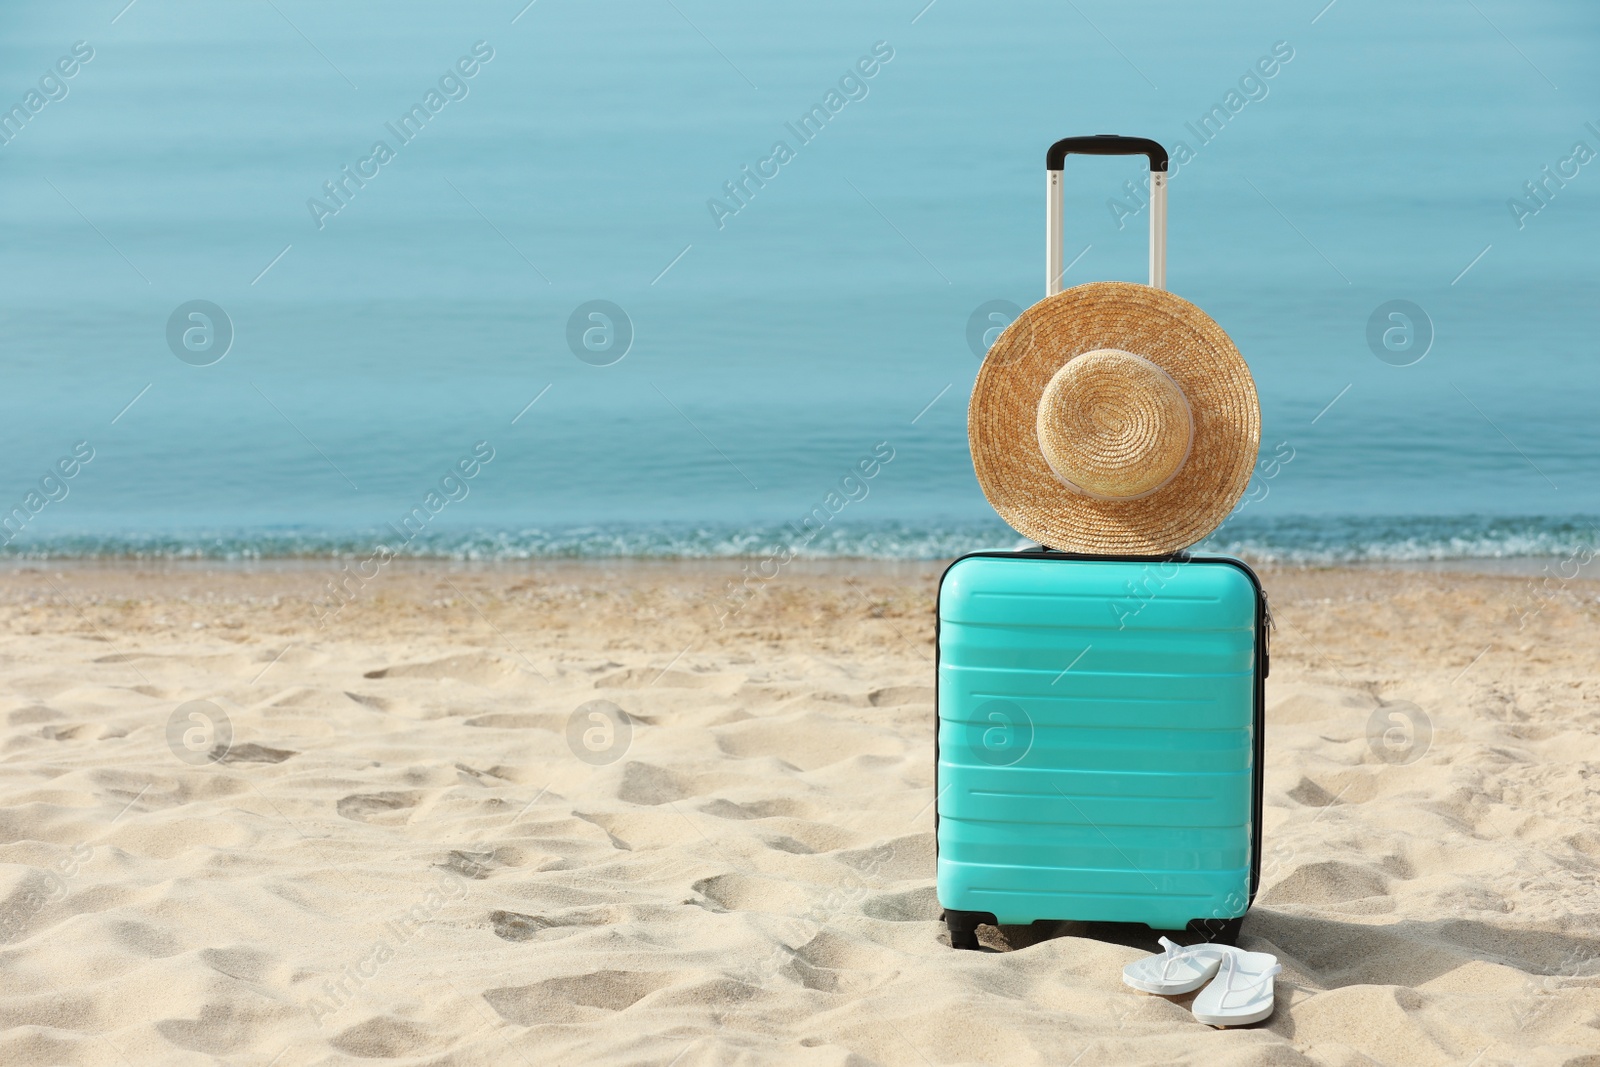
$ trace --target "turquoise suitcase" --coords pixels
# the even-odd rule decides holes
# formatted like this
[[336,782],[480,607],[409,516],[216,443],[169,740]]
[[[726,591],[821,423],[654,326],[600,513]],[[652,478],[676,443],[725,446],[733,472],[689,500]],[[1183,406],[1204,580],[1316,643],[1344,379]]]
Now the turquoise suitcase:
[[1043,920],[1137,923],[1233,943],[1258,885],[1260,856],[1264,681],[1269,667],[1266,604],[1258,579],[1245,563],[1226,557],[1114,558],[1080,556],[1042,550],[974,553],[952,563],[941,580],[937,601],[936,800],[937,893],[955,948],[977,948],[977,924],[1025,924]]

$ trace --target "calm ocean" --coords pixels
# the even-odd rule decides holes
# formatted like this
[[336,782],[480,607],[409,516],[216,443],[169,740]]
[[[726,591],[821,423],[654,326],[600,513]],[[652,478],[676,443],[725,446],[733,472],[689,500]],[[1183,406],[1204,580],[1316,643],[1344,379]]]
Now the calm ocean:
[[[1251,362],[1263,402],[1265,459],[1248,502],[1215,541],[1260,557],[1314,560],[1562,555],[1600,540],[1600,368],[1596,241],[1600,233],[1600,7],[1586,2],[1110,4],[833,1],[783,7],[694,0],[407,3],[94,0],[0,10],[0,354],[0,509],[28,516],[0,552],[14,556],[123,554],[259,556],[370,551],[378,540],[423,555],[764,554],[868,456],[880,457],[811,552],[925,558],[1015,540],[986,507],[966,455],[965,408],[986,327],[1042,295],[1043,153],[1059,136],[1113,131],[1155,137],[1173,150],[1169,287],[1212,313]],[[1069,160],[1067,282],[1144,277],[1141,160]],[[431,516],[420,530],[401,523],[419,505]]]

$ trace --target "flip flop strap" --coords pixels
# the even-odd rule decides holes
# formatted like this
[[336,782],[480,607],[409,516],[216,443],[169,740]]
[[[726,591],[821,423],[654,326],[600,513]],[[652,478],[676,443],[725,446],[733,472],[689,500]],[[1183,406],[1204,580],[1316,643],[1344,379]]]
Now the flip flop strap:
[[[1223,982],[1222,994],[1219,1000],[1219,1006],[1225,1008],[1229,1006],[1229,997],[1238,994],[1249,994],[1256,990],[1255,984],[1238,989],[1233,988],[1233,980],[1238,971],[1234,964],[1234,958],[1230,956],[1223,960],[1223,973],[1219,980]],[[1253,976],[1257,979],[1264,978],[1270,979],[1282,971],[1281,964],[1274,964],[1268,969]]]
[[1159,943],[1164,947],[1163,961],[1161,976],[1163,982],[1170,980],[1172,966],[1183,958],[1182,954],[1185,950],[1185,946],[1180,945],[1163,936],[1159,938]]

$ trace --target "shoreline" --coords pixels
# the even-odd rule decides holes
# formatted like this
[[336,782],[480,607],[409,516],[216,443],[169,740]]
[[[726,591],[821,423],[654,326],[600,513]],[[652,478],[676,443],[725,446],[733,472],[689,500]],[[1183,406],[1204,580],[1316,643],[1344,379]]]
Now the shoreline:
[[[700,569],[733,575],[771,558],[769,554],[713,556],[555,556],[515,559],[461,559],[446,557],[394,557],[379,572],[427,572],[437,570],[468,573],[517,573],[566,568],[582,571],[630,571],[644,574],[656,569]],[[346,555],[310,555],[245,559],[144,557],[128,556],[17,558],[0,559],[0,576],[43,571],[167,572],[176,574],[201,572],[250,573],[339,572],[342,567],[365,558],[357,552]],[[1260,573],[1285,572],[1393,571],[1476,577],[1540,577],[1548,575],[1563,581],[1600,580],[1600,556],[1581,567],[1573,578],[1564,578],[1559,571],[1572,569],[1571,556],[1468,557],[1436,560],[1359,560],[1316,562],[1270,561],[1243,555],[1237,556]],[[899,575],[943,570],[957,557],[925,559],[837,556],[796,557],[781,567],[780,573],[834,573]]]

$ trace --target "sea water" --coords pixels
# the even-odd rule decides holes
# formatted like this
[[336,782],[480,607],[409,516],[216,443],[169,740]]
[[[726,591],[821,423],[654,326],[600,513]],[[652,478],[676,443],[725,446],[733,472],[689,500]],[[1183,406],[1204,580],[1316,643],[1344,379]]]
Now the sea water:
[[[985,342],[1043,292],[1044,149],[1060,136],[1113,131],[1157,138],[1171,149],[1169,287],[1215,316],[1250,362],[1262,398],[1263,444],[1255,481],[1213,545],[1277,560],[1418,559],[1569,554],[1600,541],[1596,256],[1600,153],[1600,9],[1579,2],[1111,4],[823,3],[781,7],[716,2],[239,3],[113,0],[9,7],[0,16],[0,279],[0,498],[7,555],[259,556],[397,551],[481,559],[558,555],[761,555],[784,543],[818,554],[929,558],[1016,540],[987,507],[968,459],[964,410]],[[1146,241],[1141,159],[1070,159],[1067,171],[1066,283],[1144,278]]]

